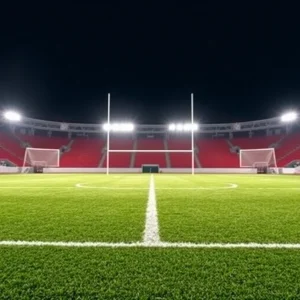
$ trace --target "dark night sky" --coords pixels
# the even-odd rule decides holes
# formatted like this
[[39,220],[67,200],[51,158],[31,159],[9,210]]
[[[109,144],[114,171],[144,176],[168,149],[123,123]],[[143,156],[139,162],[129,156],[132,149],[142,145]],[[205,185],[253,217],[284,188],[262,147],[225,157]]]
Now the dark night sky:
[[211,1],[207,4],[188,5],[176,6],[172,2],[163,4],[140,1],[135,3],[126,1],[121,5],[114,3],[103,5],[92,2],[61,1],[57,6],[51,0],[49,5],[36,6],[27,2],[21,6],[17,4],[1,4],[0,75],[0,108],[15,108],[30,117],[72,122],[101,122],[105,119],[107,92],[112,94],[112,119],[133,120],[137,123],[164,123],[176,119],[186,120],[190,110],[190,92],[195,94],[195,118],[206,123],[243,121],[277,116],[282,110],[299,107],[300,94],[300,25],[297,7],[288,6],[280,7],[270,3],[257,5],[252,2],[238,1],[239,5],[228,4],[228,1]]

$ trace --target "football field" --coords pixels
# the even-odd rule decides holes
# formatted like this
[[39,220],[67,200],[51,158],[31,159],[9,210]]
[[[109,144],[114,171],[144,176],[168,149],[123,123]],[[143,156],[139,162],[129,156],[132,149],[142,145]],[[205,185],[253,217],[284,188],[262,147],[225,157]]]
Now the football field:
[[175,175],[160,174],[154,175],[133,175],[44,174],[40,175],[1,175],[0,183],[0,294],[3,299],[205,299],[285,299],[300,298],[300,177],[273,175]]

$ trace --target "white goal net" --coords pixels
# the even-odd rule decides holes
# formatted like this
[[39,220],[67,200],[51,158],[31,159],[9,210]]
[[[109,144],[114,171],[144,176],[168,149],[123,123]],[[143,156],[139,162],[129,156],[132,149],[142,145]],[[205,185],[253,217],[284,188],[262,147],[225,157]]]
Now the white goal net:
[[277,165],[275,152],[274,148],[266,148],[264,149],[240,149],[240,167],[255,168],[262,168],[266,167],[272,169],[277,173]]
[[60,150],[58,149],[52,149],[30,148],[26,148],[25,154],[24,156],[23,167],[59,167],[60,159]]

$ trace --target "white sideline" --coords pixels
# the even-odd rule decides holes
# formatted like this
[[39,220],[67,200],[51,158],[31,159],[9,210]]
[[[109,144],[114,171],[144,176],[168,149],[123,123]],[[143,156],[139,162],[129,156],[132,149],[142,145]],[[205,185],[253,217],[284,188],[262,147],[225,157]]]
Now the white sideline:
[[44,246],[53,247],[80,248],[91,248],[95,247],[100,248],[194,248],[203,249],[207,248],[212,249],[300,249],[300,244],[286,243],[199,243],[177,242],[152,242],[154,243],[139,242],[125,243],[121,242],[117,243],[101,242],[65,242],[59,241],[55,242],[35,241],[8,241],[0,241],[0,246],[17,246],[40,247],[46,247]]
[[156,198],[155,189],[154,177],[155,176],[151,175],[150,180],[149,191],[147,207],[146,214],[145,228],[144,232],[144,236],[143,240],[145,244],[153,244],[158,243],[160,242],[158,221],[157,210]]

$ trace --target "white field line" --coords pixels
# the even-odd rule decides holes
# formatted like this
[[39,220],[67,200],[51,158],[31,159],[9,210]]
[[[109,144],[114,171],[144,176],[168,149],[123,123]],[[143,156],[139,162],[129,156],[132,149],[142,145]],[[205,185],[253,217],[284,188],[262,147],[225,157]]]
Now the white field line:
[[[214,191],[221,190],[239,190],[237,191],[246,190],[291,190],[300,191],[300,187],[241,187],[236,184],[229,184],[229,186],[225,186],[221,187],[222,186],[204,187],[200,186],[196,187],[159,187],[155,190],[188,190],[192,191],[203,190],[216,190]],[[0,186],[0,190],[3,189],[41,189],[39,188],[46,189],[71,189],[78,188],[91,189],[114,190],[147,190],[150,188],[142,187],[121,187],[115,186],[117,187],[99,186],[89,186],[78,183],[74,186],[38,186],[40,185],[34,186]]]
[[73,189],[77,187],[73,186],[0,186],[0,190],[3,189],[20,189],[18,190],[25,189],[48,189],[46,188],[53,189]]
[[147,207],[146,214],[146,218],[145,225],[144,236],[143,240],[145,244],[149,244],[149,245],[153,244],[158,243],[160,242],[158,221],[157,208],[155,189],[154,176],[152,175],[151,174],[150,181],[150,182]]
[[115,190],[149,190],[149,187],[125,187],[121,187],[115,186],[117,187],[110,186],[112,187],[106,186],[92,186],[86,185],[79,183],[78,183],[74,186],[77,188],[95,189]]
[[194,248],[203,249],[207,248],[212,249],[300,249],[300,243],[199,243],[177,242],[151,242],[153,243],[139,242],[126,243],[120,242],[116,243],[102,242],[68,242],[58,241],[54,242],[38,241],[19,241],[5,240],[0,242],[0,246],[17,246],[40,247],[46,247],[44,246],[53,247],[76,248],[91,248],[95,247],[100,248]]
[[[204,190],[210,190],[214,191],[221,190],[236,190],[240,191],[245,190],[291,190],[300,191],[300,187],[241,187],[236,184],[229,184],[229,186],[218,186],[204,187],[200,186],[196,187],[159,187],[155,190],[187,190],[191,191]],[[142,187],[123,187],[93,186],[85,185],[78,183],[74,186],[38,186],[40,185],[34,186],[0,186],[0,190],[3,189],[60,189],[71,189],[78,188],[91,189],[114,190],[147,190],[150,188]]]
[[[228,186],[224,186],[222,187],[218,186],[204,187],[200,186],[196,187],[159,187],[155,189],[157,190],[204,190],[202,189],[208,190],[227,189],[234,189],[238,187],[238,185],[236,184],[229,184]],[[119,187],[99,186],[92,186],[86,185],[79,183],[77,183],[76,186],[78,188],[97,189],[117,190],[145,190],[149,188],[145,188],[141,187],[142,188],[136,187]]]

